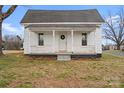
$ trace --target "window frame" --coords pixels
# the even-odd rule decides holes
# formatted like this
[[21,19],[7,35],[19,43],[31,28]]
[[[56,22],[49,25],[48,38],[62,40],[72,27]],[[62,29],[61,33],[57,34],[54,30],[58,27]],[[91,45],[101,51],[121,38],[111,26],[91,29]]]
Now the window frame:
[[[38,33],[38,46],[44,46],[44,33]],[[41,35],[42,37],[42,42],[41,39]]]
[[[87,33],[82,33],[81,46],[87,46]],[[85,38],[83,41],[83,34]]]

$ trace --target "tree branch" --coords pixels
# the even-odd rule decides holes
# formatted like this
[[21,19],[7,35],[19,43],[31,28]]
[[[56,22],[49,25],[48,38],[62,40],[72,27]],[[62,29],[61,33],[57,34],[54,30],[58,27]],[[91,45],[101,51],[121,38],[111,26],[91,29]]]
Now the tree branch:
[[3,5],[0,5],[0,22],[2,22],[3,16],[2,15],[2,11]]
[[109,35],[108,31],[105,31],[105,38],[108,39],[113,40],[111,41],[117,42],[115,38],[116,37],[113,37],[110,33]]
[[120,45],[123,44],[124,40],[124,38],[120,43]]
[[105,38],[111,40],[116,43],[117,43],[116,40],[115,41],[112,37],[106,36],[105,37]]
[[109,24],[109,22],[106,22],[109,28],[110,28],[112,33],[113,33],[114,37],[116,40],[117,42],[117,36],[114,29],[112,24]]
[[110,36],[114,37],[113,33],[112,33],[111,29],[103,28],[103,30],[104,32],[109,34]]
[[123,10],[122,8],[122,10],[119,14],[119,18],[120,22],[119,23],[119,30],[120,28],[119,33],[118,38],[120,42],[123,36],[124,28],[124,19],[123,14],[124,16]]
[[2,14],[2,11],[3,5],[0,5],[0,11]]
[[13,13],[17,6],[18,5],[12,5],[8,10],[7,12],[2,14],[3,18],[4,19],[8,17]]

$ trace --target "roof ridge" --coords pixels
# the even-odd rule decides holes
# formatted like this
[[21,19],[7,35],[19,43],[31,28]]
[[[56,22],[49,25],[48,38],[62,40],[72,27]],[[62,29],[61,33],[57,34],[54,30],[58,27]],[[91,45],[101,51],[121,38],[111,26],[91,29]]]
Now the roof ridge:
[[97,11],[97,9],[91,9],[79,10],[48,10],[36,9],[28,9],[28,11],[93,11],[93,10]]

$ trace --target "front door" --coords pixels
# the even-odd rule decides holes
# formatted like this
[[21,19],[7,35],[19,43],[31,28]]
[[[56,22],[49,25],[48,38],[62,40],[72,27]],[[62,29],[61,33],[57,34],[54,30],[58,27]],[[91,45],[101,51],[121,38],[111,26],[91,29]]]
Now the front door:
[[62,52],[66,52],[67,46],[67,32],[60,32],[59,37],[59,51]]

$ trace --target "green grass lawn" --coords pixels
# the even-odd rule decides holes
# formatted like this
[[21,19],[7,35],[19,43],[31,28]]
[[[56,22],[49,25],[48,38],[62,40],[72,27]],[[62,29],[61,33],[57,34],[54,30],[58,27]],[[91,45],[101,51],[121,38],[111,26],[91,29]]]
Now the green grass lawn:
[[120,50],[107,50],[103,52],[106,53],[113,55],[124,57],[124,51]]
[[33,60],[32,58],[25,56],[24,56],[21,54],[10,54],[0,57],[0,87],[124,87],[124,58],[122,57],[117,57],[107,54],[103,54],[103,57],[99,59],[85,59],[75,60],[67,62],[61,62],[53,60],[45,60],[37,59]]

